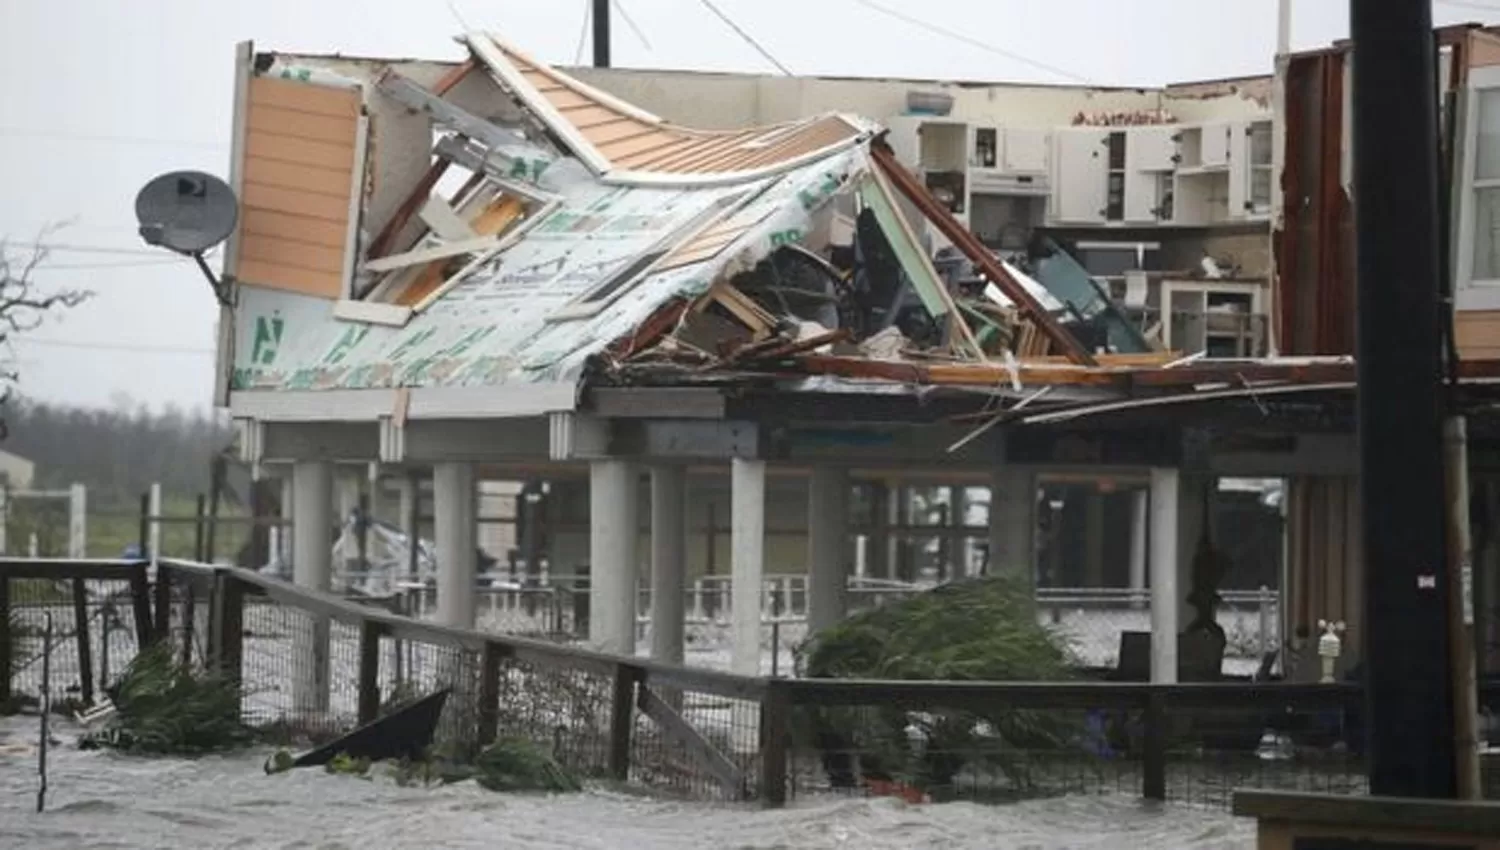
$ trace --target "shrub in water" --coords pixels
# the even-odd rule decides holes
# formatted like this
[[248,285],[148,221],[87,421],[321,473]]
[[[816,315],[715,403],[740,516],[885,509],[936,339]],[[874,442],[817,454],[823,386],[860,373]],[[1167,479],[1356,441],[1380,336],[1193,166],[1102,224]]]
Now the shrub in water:
[[525,739],[504,738],[484,750],[475,762],[475,780],[480,786],[489,790],[505,792],[525,791],[570,792],[582,790],[582,786],[578,779],[543,749]]
[[133,660],[120,679],[112,697],[118,711],[110,727],[84,741],[126,751],[149,754],[191,755],[231,750],[251,744],[254,734],[240,720],[241,692],[236,683],[216,673],[193,671],[177,663],[170,646],[163,643],[146,649]]
[[[988,577],[946,585],[851,617],[811,638],[800,650],[807,676],[896,680],[1055,681],[1070,678],[1070,654],[1063,639],[1039,623],[1032,587],[1009,577]],[[935,708],[917,713],[892,705],[873,709],[818,709],[808,712],[806,733],[825,753],[824,766],[835,784],[853,784],[855,767],[839,752],[860,752],[860,771],[866,779],[898,780],[927,791],[948,786],[963,767],[979,760],[1001,769],[1017,783],[1024,783],[1024,752],[1065,746],[1079,730],[1069,720],[1042,711],[1005,709],[982,711]]]

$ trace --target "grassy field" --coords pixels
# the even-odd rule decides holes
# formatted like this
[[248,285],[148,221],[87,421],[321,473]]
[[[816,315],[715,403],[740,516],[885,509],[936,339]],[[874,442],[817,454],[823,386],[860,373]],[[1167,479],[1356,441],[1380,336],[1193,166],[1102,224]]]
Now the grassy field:
[[[6,525],[8,552],[19,554],[27,553],[31,534],[36,534],[38,554],[45,557],[62,557],[67,554],[68,532],[68,504],[62,500],[40,502],[18,502],[12,506]],[[129,547],[140,542],[140,513],[138,504],[91,505],[87,519],[87,556],[99,558],[119,558]],[[185,521],[164,523],[161,532],[161,554],[168,557],[193,558],[195,553],[195,498],[165,496],[162,516]],[[249,525],[235,521],[245,516],[242,509],[226,505],[219,510],[222,521],[216,529],[215,554],[220,558],[231,557],[247,542]]]

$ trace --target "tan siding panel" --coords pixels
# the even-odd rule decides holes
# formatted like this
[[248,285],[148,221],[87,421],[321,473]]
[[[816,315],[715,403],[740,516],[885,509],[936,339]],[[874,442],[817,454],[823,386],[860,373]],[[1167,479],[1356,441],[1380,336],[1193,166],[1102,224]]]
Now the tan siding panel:
[[342,198],[346,205],[352,189],[352,172],[348,170],[330,169],[247,156],[243,173],[245,181],[263,185],[274,186]]
[[262,209],[321,219],[342,224],[348,222],[348,198],[339,198],[248,182],[243,187],[242,205],[248,209]]
[[252,127],[248,135],[245,156],[326,168],[351,169],[354,161],[353,136],[345,143],[334,143],[322,142],[266,132],[258,132]]
[[361,94],[353,89],[340,89],[267,77],[259,77],[251,80],[249,92],[250,103],[306,113],[336,117],[353,118],[359,115]]
[[346,223],[309,218],[261,209],[247,209],[244,213],[241,226],[244,233],[290,240],[342,250],[347,237]]
[[289,291],[333,300],[342,297],[342,275],[338,274],[275,264],[256,260],[241,259],[238,279],[243,282],[267,288]]
[[241,256],[246,259],[331,273],[341,276],[343,267],[343,252],[341,248],[333,248],[257,234],[249,234],[241,241]]
[[357,135],[357,120],[353,117],[334,117],[300,112],[252,103],[249,108],[248,128],[252,132],[261,131],[279,135],[348,145],[352,147]]
[[1459,310],[1455,317],[1455,336],[1461,359],[1500,359],[1500,311],[1474,310]]

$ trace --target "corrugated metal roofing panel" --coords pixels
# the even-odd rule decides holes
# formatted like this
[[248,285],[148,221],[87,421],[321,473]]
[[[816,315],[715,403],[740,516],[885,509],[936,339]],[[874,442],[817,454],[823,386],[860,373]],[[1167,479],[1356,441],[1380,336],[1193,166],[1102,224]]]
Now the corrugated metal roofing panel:
[[[585,159],[605,162],[614,170],[682,176],[752,173],[779,166],[791,167],[822,151],[830,152],[861,137],[870,129],[842,116],[830,115],[765,127],[731,131],[707,131],[678,127],[534,60],[490,35],[472,34],[469,39],[486,39],[481,57],[500,78],[525,81],[516,94],[528,102],[535,96],[546,103],[536,104],[538,115],[564,137],[589,150],[575,151]],[[554,126],[559,119],[566,127]]]

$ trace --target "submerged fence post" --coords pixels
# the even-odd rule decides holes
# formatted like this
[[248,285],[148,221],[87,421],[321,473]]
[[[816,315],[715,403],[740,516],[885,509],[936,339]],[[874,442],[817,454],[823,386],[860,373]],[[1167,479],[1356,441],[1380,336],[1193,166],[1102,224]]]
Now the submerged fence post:
[[222,675],[234,682],[240,682],[242,675],[243,645],[244,585],[226,571],[220,571],[215,573],[212,600],[213,625],[211,629],[212,662]]
[[92,705],[94,700],[94,686],[92,674],[92,648],[88,623],[87,592],[83,578],[73,578],[72,583],[72,598],[80,681],[81,697],[85,706]]
[[358,723],[362,725],[372,722],[378,715],[380,703],[380,685],[379,678],[380,656],[380,638],[384,629],[381,623],[366,619],[361,624],[359,651],[358,692]]
[[170,634],[171,584],[170,571],[165,565],[158,563],[155,572],[154,599],[154,629],[159,639],[166,639]]
[[483,653],[479,697],[477,741],[481,749],[493,743],[498,736],[501,664],[504,654],[502,647],[494,642],[486,642]]
[[1147,800],[1166,801],[1166,781],[1167,717],[1165,693],[1153,688],[1147,695],[1144,717],[1143,794]]
[[12,642],[10,599],[10,581],[8,575],[0,574],[0,622],[3,622],[4,628],[0,628],[0,707],[9,702],[12,696],[11,678],[13,673],[12,662],[14,654]]
[[50,716],[52,711],[51,688],[51,654],[53,646],[53,618],[50,612],[45,615],[45,622],[43,640],[41,709],[38,760],[39,786],[36,803],[36,810],[38,814],[44,810],[47,787],[47,759],[50,740]]
[[147,566],[143,563],[131,578],[131,598],[138,649],[143,650],[162,636],[154,634],[150,594],[151,590],[147,573]]
[[772,680],[767,683],[767,689],[761,704],[759,728],[761,757],[760,793],[765,805],[778,807],[786,804],[788,797],[788,770],[790,739],[790,714],[791,706],[788,692],[780,680]]
[[629,775],[631,736],[633,730],[636,699],[635,692],[636,684],[640,676],[637,668],[624,664],[618,664],[615,669],[610,731],[609,772],[612,778],[622,781],[627,780]]

